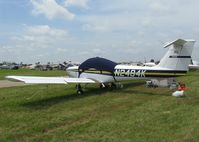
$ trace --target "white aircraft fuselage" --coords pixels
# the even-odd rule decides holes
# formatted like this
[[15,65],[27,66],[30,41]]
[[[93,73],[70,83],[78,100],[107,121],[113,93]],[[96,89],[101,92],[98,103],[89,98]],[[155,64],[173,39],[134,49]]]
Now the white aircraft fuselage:
[[119,81],[127,80],[142,79],[161,78],[170,78],[185,75],[187,71],[170,70],[166,68],[162,68],[157,66],[152,67],[142,66],[121,65],[116,65],[113,72],[104,71],[94,70],[89,70],[82,72],[79,76],[78,68],[79,68],[78,66],[70,67],[67,70],[67,74],[70,78],[71,77],[77,78],[75,77],[84,78],[88,78],[96,81],[100,83],[112,82]]

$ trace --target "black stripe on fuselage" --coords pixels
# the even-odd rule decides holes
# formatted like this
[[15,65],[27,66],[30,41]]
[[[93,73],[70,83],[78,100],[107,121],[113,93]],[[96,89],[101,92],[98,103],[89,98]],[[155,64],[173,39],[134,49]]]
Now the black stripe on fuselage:
[[187,72],[188,71],[171,70],[150,70],[134,69],[115,69],[113,74],[113,72],[104,71],[94,70],[89,70],[81,71],[81,73],[87,73],[94,74],[107,75],[117,77],[127,77],[131,78],[144,77],[150,77],[161,78],[176,77],[185,75]]
[[146,72],[150,72],[161,73],[187,73],[187,71],[173,70],[146,70]]
[[191,56],[178,56],[172,55],[174,56],[169,56],[169,58],[191,58]]
[[81,71],[80,73],[84,73],[97,74],[105,75],[114,76],[112,72],[107,71],[95,70],[83,70],[85,71]]
[[153,77],[174,77],[181,76],[185,75],[187,71],[171,70],[152,70],[136,69],[115,69],[114,74],[117,77],[123,77],[138,78]]
[[168,75],[163,74],[161,75],[157,74],[153,75],[155,74],[151,75],[147,75],[146,73],[145,77],[152,78],[166,78],[177,77],[186,75],[184,74],[166,74]]
[[150,70],[147,70],[145,73],[145,77],[153,77],[160,78],[165,77],[163,78],[172,77],[176,77],[185,75],[187,72],[188,71],[181,71],[175,70],[171,71],[165,70],[158,70],[154,71]]

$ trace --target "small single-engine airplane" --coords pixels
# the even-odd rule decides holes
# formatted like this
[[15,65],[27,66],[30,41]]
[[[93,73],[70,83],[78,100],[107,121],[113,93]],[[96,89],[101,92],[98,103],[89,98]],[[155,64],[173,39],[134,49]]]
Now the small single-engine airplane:
[[143,66],[120,65],[112,61],[102,58],[97,57],[88,59],[78,66],[69,67],[67,70],[68,77],[44,77],[22,76],[8,76],[6,77],[8,80],[19,81],[31,84],[62,84],[73,83],[77,84],[77,93],[82,95],[83,91],[80,84],[99,83],[101,87],[123,87],[119,82],[124,80],[143,79],[150,79],[150,81],[147,81],[146,84],[149,87],[160,87],[158,86],[167,87],[177,87],[177,83],[175,77],[181,76],[186,74],[188,70],[188,66],[190,62],[193,48],[195,41],[193,40],[188,40],[178,39],[168,44],[163,47],[169,47],[169,49],[162,59],[161,59],[159,64],[153,67]]

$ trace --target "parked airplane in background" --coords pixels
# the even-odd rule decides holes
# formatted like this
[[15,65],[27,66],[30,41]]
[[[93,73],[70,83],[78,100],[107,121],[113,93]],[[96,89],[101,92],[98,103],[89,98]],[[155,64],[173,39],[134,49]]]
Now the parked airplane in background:
[[105,87],[109,86],[114,87],[121,87],[118,82],[125,80],[142,79],[150,79],[150,81],[147,81],[147,86],[153,87],[164,86],[170,87],[177,86],[177,81],[176,83],[175,77],[181,76],[186,74],[188,70],[188,66],[190,62],[193,48],[195,41],[193,40],[188,40],[178,39],[166,45],[165,48],[169,47],[169,49],[162,59],[161,59],[159,64],[152,67],[142,66],[119,65],[112,61],[102,58],[97,57],[88,59],[79,66],[69,67],[67,70],[69,77],[41,77],[19,76],[7,76],[6,78],[10,80],[19,81],[32,84],[58,84],[77,83],[77,93],[82,95],[83,91],[80,84],[97,83],[101,84],[101,87]]
[[158,63],[155,63],[154,59],[151,59],[148,63],[145,58],[145,63],[144,61],[143,66],[145,66],[152,67],[156,65]]
[[189,64],[189,69],[199,70],[199,62],[192,60],[191,59],[191,64]]
[[142,64],[145,66],[151,67],[156,66],[155,62],[147,62]]
[[15,64],[10,64],[12,63],[8,64],[0,64],[0,69],[10,69],[15,70],[19,69],[19,65]]

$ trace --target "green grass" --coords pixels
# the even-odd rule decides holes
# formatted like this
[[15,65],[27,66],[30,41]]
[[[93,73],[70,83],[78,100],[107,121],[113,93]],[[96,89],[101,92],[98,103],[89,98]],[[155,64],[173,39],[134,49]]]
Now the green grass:
[[5,76],[12,75],[22,75],[37,76],[64,76],[66,75],[66,71],[57,70],[47,71],[33,70],[25,69],[13,70],[3,69],[1,70],[0,71],[0,80],[1,80],[5,79]]
[[27,141],[51,141],[90,142],[122,141],[127,142],[181,142],[197,142],[199,138],[199,72],[191,72],[186,76],[179,78],[179,81],[186,83],[189,89],[186,93],[186,96],[181,98],[176,98],[171,96],[171,91],[166,88],[160,88],[154,89],[150,88],[146,88],[144,82],[138,81],[126,82],[123,89],[119,90],[101,90],[94,86],[88,86],[84,95],[76,95],[74,85],[37,85],[18,87],[0,89],[0,141],[14,141],[18,142]]

